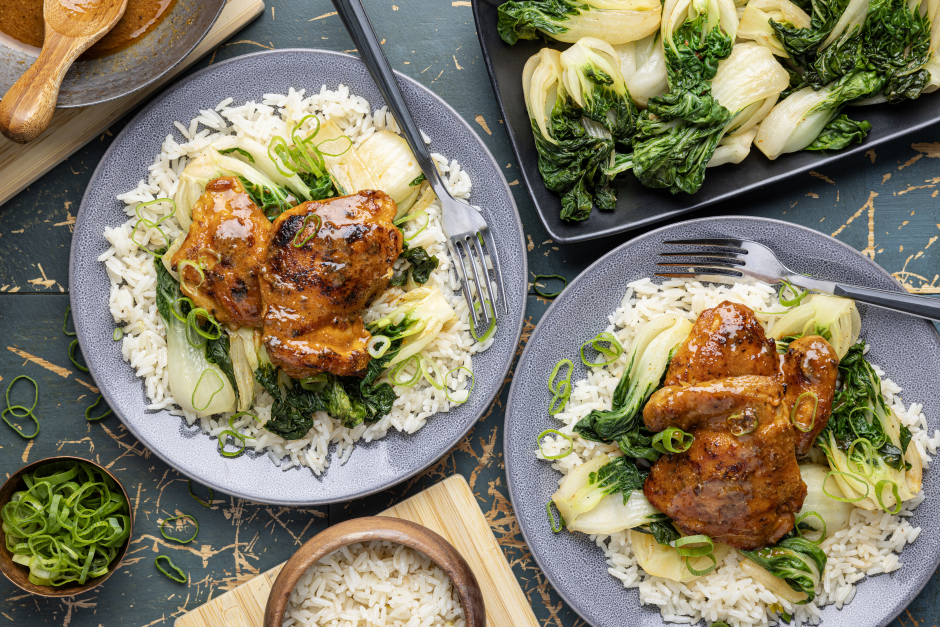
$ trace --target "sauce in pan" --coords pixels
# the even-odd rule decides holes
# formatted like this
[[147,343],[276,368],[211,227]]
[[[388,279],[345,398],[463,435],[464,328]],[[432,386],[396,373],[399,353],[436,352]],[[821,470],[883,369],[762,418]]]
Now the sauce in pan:
[[[79,58],[85,60],[99,58],[119,51],[133,44],[157,26],[170,12],[176,0],[129,0],[123,18],[112,29]],[[44,37],[43,0],[0,0],[0,31],[18,41],[29,46],[42,48]],[[83,4],[74,0],[63,4]]]

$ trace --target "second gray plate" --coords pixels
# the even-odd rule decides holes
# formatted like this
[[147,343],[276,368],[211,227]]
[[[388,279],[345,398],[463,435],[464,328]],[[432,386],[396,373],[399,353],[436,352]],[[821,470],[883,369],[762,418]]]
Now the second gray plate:
[[410,436],[391,431],[386,438],[358,446],[344,466],[334,462],[320,478],[307,469],[279,470],[266,455],[225,459],[218,454],[216,442],[165,411],[149,411],[142,382],[121,358],[120,345],[112,339],[114,324],[108,308],[109,280],[104,265],[96,260],[108,247],[103,228],[123,224],[127,218],[116,195],[134,187],[145,176],[167,133],[175,133],[174,120],[187,121],[231,96],[236,102],[261,101],[264,93],[286,93],[289,87],[318,92],[323,84],[332,90],[342,83],[377,109],[385,104],[363,63],[352,56],[320,50],[286,50],[241,56],[212,66],[178,83],[139,113],[113,142],[89,183],[77,219],[72,242],[69,279],[72,312],[79,341],[91,373],[109,405],[141,443],[180,472],[214,489],[252,501],[293,506],[312,506],[358,498],[388,488],[422,471],[448,452],[473,426],[495,398],[508,371],[520,337],[527,286],[527,262],[522,228],[507,181],[484,144],[458,113],[424,86],[399,74],[398,82],[417,124],[432,140],[429,148],[459,162],[473,180],[472,203],[480,206],[494,236],[503,269],[510,315],[502,316],[491,349],[474,357],[475,387],[468,403],[431,418],[423,429]]
[[[620,305],[628,283],[654,273],[656,257],[664,249],[663,240],[728,237],[751,239],[772,247],[786,267],[822,278],[900,292],[901,286],[875,263],[848,246],[822,233],[786,222],[757,218],[718,217],[684,222],[659,229],[627,242],[597,261],[569,285],[541,319],[515,369],[506,418],[504,447],[508,485],[516,516],[532,554],[556,590],[577,613],[593,627],[664,627],[657,607],[640,605],[637,591],[624,589],[621,582],[608,574],[603,552],[583,534],[551,533],[544,506],[558,487],[559,474],[534,454],[538,433],[561,424],[546,413],[551,399],[546,384],[555,363],[566,357],[575,362],[572,382],[587,376],[578,355],[578,348],[608,325],[608,315]],[[856,598],[840,611],[829,605],[823,611],[822,627],[878,627],[886,624],[901,612],[926,584],[940,560],[940,500],[934,496],[937,470],[926,470],[924,481],[925,499],[909,522],[923,529],[919,537],[901,553],[902,570],[860,581]],[[940,383],[934,373],[940,371],[940,337],[931,322],[861,304],[862,338],[872,345],[868,358],[880,366],[902,387],[905,403],[922,402],[930,431],[940,427]]]

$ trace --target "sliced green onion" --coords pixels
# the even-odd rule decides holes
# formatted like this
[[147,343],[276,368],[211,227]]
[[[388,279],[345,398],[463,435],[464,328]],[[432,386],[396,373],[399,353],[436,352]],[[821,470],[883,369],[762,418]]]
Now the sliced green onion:
[[236,147],[227,149],[221,150],[220,149],[219,153],[225,155],[233,153],[237,153],[247,158],[250,163],[255,163],[253,156],[246,150],[242,148]]
[[[184,296],[177,299],[171,304],[171,312],[180,322],[187,323],[187,318],[183,311],[182,305],[187,303],[190,308],[194,308],[195,306],[193,302],[190,298]],[[178,307],[177,304],[181,304]]]
[[[827,529],[825,521],[820,514],[814,511],[808,511],[798,516],[794,523],[794,528],[797,534],[802,538],[819,546],[825,539],[827,534]],[[821,533],[818,539],[814,541],[804,536],[803,531],[799,526],[800,522],[808,517],[814,517],[818,519],[822,525],[822,530],[811,530]]]
[[[487,341],[493,334],[496,328],[496,322],[494,309],[489,301],[486,301],[486,305],[489,306],[490,312],[490,325],[484,334],[478,338],[474,323],[474,317],[472,314],[469,318],[470,333],[476,342],[481,343]],[[474,302],[474,314],[479,309],[480,305]]]
[[63,329],[62,327],[63,333],[67,336],[75,336],[77,332],[68,332],[67,328],[70,315],[70,304],[66,309],[63,324]]
[[675,427],[669,427],[653,436],[651,446],[661,453],[682,453],[687,451],[691,446],[694,440],[693,435]]
[[120,327],[116,327],[113,332],[113,336],[112,336],[114,341],[120,341],[123,337],[123,329]]
[[382,357],[388,350],[393,342],[388,337],[381,335],[373,336],[367,344],[367,351],[371,357],[377,359]]
[[[170,246],[170,239],[163,230],[159,226],[162,222],[175,215],[177,208],[175,201],[169,198],[158,198],[156,199],[138,204],[135,208],[135,213],[138,219],[131,234],[131,241],[137,245],[139,249],[157,258],[162,258],[163,253],[159,253],[149,250],[144,243],[137,242],[135,238],[136,233],[142,224],[146,227],[156,229],[163,238],[165,243],[157,249],[159,250]],[[168,203],[172,205],[171,212],[154,221],[145,218],[141,215],[140,210],[145,207],[155,204],[161,204]]]
[[425,175],[423,172],[417,176],[410,184],[409,182],[409,186],[412,187],[420,185],[423,181],[427,180]]
[[[886,512],[895,516],[900,511],[902,504],[897,483],[890,480],[881,480],[875,485],[876,497],[880,507]],[[893,496],[897,506],[892,510],[887,507],[882,499],[882,493],[885,486],[891,486]]]
[[680,555],[684,557],[701,557],[712,553],[714,549],[714,544],[711,538],[705,535],[690,536],[682,537],[675,540],[675,547]]
[[[352,148],[352,139],[345,135],[341,135],[337,137],[325,140],[316,145],[317,150],[322,156],[337,157],[342,156]],[[344,150],[338,153],[332,153],[323,151],[322,146],[328,143],[343,139],[347,140],[348,144]]]
[[744,411],[730,416],[726,419],[730,431],[734,436],[739,437],[752,433],[758,428],[759,424],[758,418],[748,411]]
[[[557,297],[567,286],[568,282],[566,278],[560,275],[545,275],[539,274],[534,276],[533,281],[533,290],[538,296],[549,299]],[[539,289],[538,282],[541,279],[553,279],[563,281],[563,286],[559,291],[551,293],[543,292]]]
[[[228,422],[230,429],[224,431],[219,434],[218,439],[219,452],[223,457],[232,458],[240,456],[246,450],[246,440],[252,440],[256,438],[237,432],[233,422],[238,418],[245,415],[250,416],[257,421],[257,416],[248,412],[243,411],[232,415]],[[235,446],[241,446],[236,451],[225,451],[228,436],[231,436],[236,442]]]
[[[193,541],[197,536],[199,529],[198,521],[192,515],[187,514],[180,515],[168,518],[162,521],[159,528],[161,533],[165,539],[177,542],[181,544],[187,544]],[[166,524],[176,520],[181,520],[184,519],[188,519],[192,521],[195,526],[195,530],[192,536],[187,539],[180,538],[167,534],[164,528]]]
[[[811,391],[807,391],[799,395],[796,400],[791,411],[790,421],[799,431],[806,433],[811,431],[814,425],[819,401],[818,395]],[[812,397],[815,401],[812,418],[809,425],[805,427],[796,420],[796,412],[803,398],[808,396]]]
[[209,492],[209,501],[207,502],[202,499],[193,492],[192,486],[192,482],[193,481],[189,480],[189,494],[200,504],[205,507],[210,508],[213,506],[214,498],[214,493],[212,488],[208,488]]
[[460,370],[466,370],[470,377],[470,383],[468,387],[463,390],[455,390],[455,392],[466,391],[467,395],[463,400],[456,400],[450,396],[449,384],[445,383],[444,387],[445,397],[451,402],[457,404],[462,404],[468,400],[475,384],[475,375],[470,369],[464,366],[461,366],[448,371],[445,376],[445,381],[449,380],[451,374]]
[[[860,501],[864,499],[868,496],[870,490],[868,484],[850,473],[839,471],[830,471],[827,475],[823,482],[822,489],[827,496],[835,500],[846,503],[852,503]],[[861,484],[865,487],[865,494],[855,499],[852,499],[836,496],[830,493],[826,489],[826,483],[830,475],[837,475],[849,478]]]
[[557,534],[565,528],[565,522],[559,511],[558,522],[557,523],[552,510],[553,501],[549,500],[546,505],[546,509],[552,532]]
[[[177,264],[177,271],[180,277],[180,282],[181,288],[191,292],[201,286],[205,281],[205,275],[202,268],[193,261],[188,259],[184,259]],[[197,272],[200,277],[200,282],[192,286],[187,284],[185,274],[184,272],[186,267],[192,267]]]
[[[216,340],[220,338],[223,331],[220,323],[204,308],[197,308],[191,310],[187,316],[187,324],[200,336],[209,340]],[[215,327],[215,332],[204,331],[198,321],[197,317],[203,317],[210,325]]]
[[[39,433],[40,429],[40,425],[37,418],[33,413],[23,406],[18,405],[9,406],[0,413],[0,416],[5,423],[19,435],[25,439],[34,439]],[[36,428],[33,434],[28,435],[18,426],[7,419],[6,414],[9,413],[18,418],[30,417],[34,422]],[[13,410],[25,409],[28,413],[18,414]]]
[[[188,579],[187,575],[180,568],[176,566],[168,556],[164,555],[160,555],[155,560],[155,564],[158,570],[167,577],[172,580],[179,583],[186,583]],[[160,564],[161,559],[165,559],[169,567],[176,571],[177,576],[175,576],[169,572],[166,571]]]
[[[203,411],[208,407],[216,394],[224,388],[224,384],[222,381],[220,376],[211,368],[207,368],[202,372],[192,393],[191,404],[196,411]],[[201,408],[196,405],[195,397],[207,373],[211,373],[215,377],[218,382],[219,386],[211,395],[205,405]]]
[[714,571],[717,566],[717,561],[713,554],[709,552],[709,554],[702,556],[711,559],[712,563],[709,567],[703,570],[697,570],[691,566],[691,560],[696,558],[685,558],[686,566],[689,572],[694,576],[704,576]]
[[[571,437],[555,429],[547,429],[539,434],[537,437],[537,444],[540,452],[546,460],[555,460],[564,458],[573,452],[573,441]],[[542,448],[542,439],[549,434],[553,434],[561,437],[567,441],[569,445],[567,449],[563,453],[552,456],[547,455]]]
[[113,413],[113,411],[109,406],[108,411],[98,416],[91,416],[92,411],[102,402],[104,396],[99,395],[93,404],[86,408],[85,413],[86,421],[91,422],[95,422],[99,421]]
[[[553,416],[562,411],[566,405],[571,393],[571,380],[573,372],[573,362],[567,358],[561,360],[555,364],[548,382],[548,389],[554,395],[550,405],[548,414]],[[558,375],[560,370],[564,365],[568,367],[567,375],[560,381],[556,383],[555,379]]]
[[[870,479],[874,474],[875,469],[871,461],[876,454],[874,446],[869,439],[863,437],[855,440],[850,445],[846,454],[849,463],[854,464],[856,470],[856,474]],[[859,447],[860,451],[856,455],[856,447]]]
[[[444,389],[446,382],[445,377],[436,361],[428,356],[422,356],[421,374],[435,389],[440,390]],[[430,368],[425,367],[425,364],[430,364]],[[429,370],[434,372],[433,374],[429,374]],[[440,383],[437,381],[439,377]]]
[[[301,248],[309,242],[312,238],[316,237],[317,234],[322,225],[322,218],[316,214],[308,213],[304,218],[301,225],[292,241],[292,246],[296,248]],[[312,233],[306,236],[302,241],[298,241],[300,237],[307,229],[308,222],[311,217],[316,218],[316,225]]]
[[38,385],[35,380],[28,376],[24,375],[20,375],[13,379],[7,387],[5,398],[9,409],[11,401],[10,400],[10,393],[17,381],[24,379],[32,383],[34,387],[34,401],[32,405],[28,410],[24,407],[20,406],[14,406],[17,408],[22,408],[27,411],[21,415],[11,411],[14,416],[21,417],[25,417],[35,409],[38,403]]
[[[422,374],[422,358],[419,354],[415,354],[400,362],[393,367],[389,374],[389,379],[393,386],[412,387],[421,379]],[[416,370],[413,376],[409,379],[399,379],[398,375],[413,359],[416,364]]]
[[[582,362],[588,367],[600,367],[608,365],[617,360],[624,351],[623,347],[612,333],[604,331],[600,333],[592,339],[581,345],[580,352]],[[593,346],[594,350],[609,358],[605,361],[597,362],[588,361],[584,353],[584,349],[589,345]],[[603,346],[604,343],[610,344],[610,347]]]
[[[291,162],[291,156],[286,139],[281,136],[274,135],[268,145],[268,156],[274,163],[279,173],[287,178],[296,175],[298,168],[295,168]],[[281,168],[282,162],[286,170]]]
[[76,368],[83,372],[88,373],[89,369],[84,365],[80,364],[76,359],[75,349],[79,347],[78,339],[72,341],[69,347],[68,352],[70,360]]
[[[809,290],[800,290],[787,280],[782,278],[781,283],[783,284],[779,296],[779,302],[786,307],[794,307],[799,306],[802,302],[809,294]],[[787,299],[783,298],[783,290],[789,288],[793,293],[795,295],[793,299]]]
[[428,227],[430,220],[430,216],[426,212],[422,211],[414,214],[409,214],[408,218],[424,215],[426,219],[424,224],[410,236],[404,238],[404,242],[409,242],[413,241],[416,237]]

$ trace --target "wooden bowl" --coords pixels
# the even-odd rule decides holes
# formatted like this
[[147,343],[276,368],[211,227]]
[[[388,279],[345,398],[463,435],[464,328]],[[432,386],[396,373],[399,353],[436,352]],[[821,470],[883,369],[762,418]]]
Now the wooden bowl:
[[0,488],[0,507],[9,502],[14,492],[26,490],[26,486],[22,476],[48,463],[67,461],[76,461],[89,464],[111,477],[129,503],[128,512],[130,523],[130,534],[111,564],[107,573],[101,576],[87,580],[84,585],[72,583],[61,586],[47,586],[35,585],[28,580],[29,568],[12,561],[12,554],[6,547],[6,540],[0,528],[0,571],[16,586],[29,593],[46,597],[68,597],[89,591],[107,580],[123,561],[133,534],[133,512],[130,506],[130,500],[124,487],[116,477],[102,466],[92,461],[74,456],[56,456],[34,462],[22,468],[12,475]]
[[467,627],[485,627],[486,621],[482,591],[468,563],[450,543],[434,531],[410,521],[387,517],[365,517],[347,521],[328,528],[305,543],[288,561],[280,572],[269,595],[264,616],[264,627],[281,627],[290,596],[301,577],[309,568],[326,556],[350,544],[377,541],[387,541],[400,544],[423,553],[447,574],[456,590],[464,612]]

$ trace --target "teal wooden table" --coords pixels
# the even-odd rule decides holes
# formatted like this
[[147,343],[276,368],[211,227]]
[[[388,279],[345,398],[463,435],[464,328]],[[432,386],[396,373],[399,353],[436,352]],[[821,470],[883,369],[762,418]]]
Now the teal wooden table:
[[[422,475],[382,494],[342,505],[313,509],[292,509],[255,504],[217,494],[209,510],[190,497],[187,480],[153,456],[113,416],[95,424],[85,423],[84,408],[97,396],[90,378],[71,364],[66,351],[72,338],[62,334],[62,322],[68,302],[68,257],[72,227],[84,190],[99,160],[126,122],[122,121],[0,208],[0,385],[23,373],[39,381],[41,435],[28,443],[0,424],[0,476],[10,474],[27,462],[62,453],[89,457],[106,465],[125,482],[136,512],[135,536],[123,566],[107,583],[87,595],[55,601],[28,596],[0,579],[0,625],[90,627],[171,625],[178,616],[288,558],[299,545],[333,522],[374,513],[456,472],[466,476],[542,625],[572,627],[585,624],[555,595],[524,545],[508,496],[503,467],[502,426],[510,375],[497,401],[473,431],[453,450]],[[761,191],[699,215],[742,214],[781,219],[812,227],[850,244],[887,269],[912,292],[940,295],[940,126],[843,161],[837,165]],[[462,0],[365,0],[391,65],[438,93],[472,124],[501,165],[513,190],[526,232],[530,272],[574,277],[595,259],[637,233],[571,246],[559,246],[548,238],[522,185],[482,59],[469,2]],[[353,46],[328,0],[268,0],[264,15],[196,65],[196,70],[231,57],[261,50],[306,47],[352,52]],[[904,627],[935,626],[940,620],[940,582],[935,578],[896,623]],[[197,540],[184,546],[165,542],[158,532],[158,520],[182,513],[195,514],[201,526]],[[189,585],[176,584],[158,573],[153,563],[157,554],[167,554],[191,576]],[[532,295],[526,308],[523,345],[550,302]],[[14,401],[27,391],[17,387]]]

